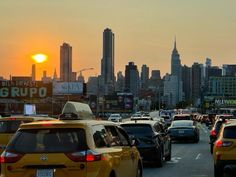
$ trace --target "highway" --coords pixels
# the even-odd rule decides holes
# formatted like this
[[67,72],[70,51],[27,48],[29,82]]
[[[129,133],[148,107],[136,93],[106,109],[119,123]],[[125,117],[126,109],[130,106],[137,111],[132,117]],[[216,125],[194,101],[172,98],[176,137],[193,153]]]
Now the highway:
[[[155,167],[154,165],[148,164],[144,164],[144,170],[143,177],[214,177],[213,166],[213,161],[211,153],[210,155],[209,144],[209,131],[205,125],[203,125],[199,124],[200,132],[200,139],[199,143],[173,142],[172,145],[172,160],[169,162],[165,162],[163,167],[161,168]],[[224,175],[228,177],[230,175]]]

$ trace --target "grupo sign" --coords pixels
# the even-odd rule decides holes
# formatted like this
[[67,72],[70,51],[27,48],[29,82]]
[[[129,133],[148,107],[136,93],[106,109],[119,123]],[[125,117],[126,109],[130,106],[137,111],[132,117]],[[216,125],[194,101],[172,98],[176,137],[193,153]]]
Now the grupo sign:
[[47,84],[40,81],[1,81],[0,84],[0,98],[22,99],[30,98],[42,98],[51,97],[52,93],[52,84],[47,83]]
[[57,82],[53,83],[53,95],[59,95],[76,94],[83,94],[83,83],[81,82]]

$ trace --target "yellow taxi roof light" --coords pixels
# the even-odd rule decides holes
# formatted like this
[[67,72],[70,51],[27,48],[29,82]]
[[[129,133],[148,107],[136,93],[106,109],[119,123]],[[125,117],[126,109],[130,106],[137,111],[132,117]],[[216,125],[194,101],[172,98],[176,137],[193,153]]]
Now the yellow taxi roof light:
[[90,119],[95,119],[93,114],[88,104],[77,102],[67,101],[63,108],[62,113],[59,118],[62,119],[85,119],[83,120]]

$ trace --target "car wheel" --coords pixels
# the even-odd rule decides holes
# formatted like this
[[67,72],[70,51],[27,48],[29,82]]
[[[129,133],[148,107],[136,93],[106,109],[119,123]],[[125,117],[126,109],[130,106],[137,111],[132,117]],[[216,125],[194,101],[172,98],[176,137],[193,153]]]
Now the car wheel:
[[214,177],[223,177],[223,171],[222,167],[218,165],[214,165]]
[[165,157],[165,161],[170,161],[171,159],[171,151],[172,153],[171,148],[171,143],[169,146],[169,152],[167,156]]
[[157,164],[158,167],[162,167],[163,165],[163,155],[162,150],[160,150],[159,157]]
[[213,154],[213,144],[210,144],[210,153]]
[[136,177],[142,177],[142,167],[140,163],[139,162],[137,170]]
[[199,136],[196,136],[194,142],[197,143],[199,142]]

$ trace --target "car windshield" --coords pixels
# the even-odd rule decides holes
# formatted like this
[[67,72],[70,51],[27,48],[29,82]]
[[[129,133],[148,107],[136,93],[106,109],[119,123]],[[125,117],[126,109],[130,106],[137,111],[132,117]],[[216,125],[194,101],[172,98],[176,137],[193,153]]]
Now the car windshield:
[[193,122],[191,121],[175,121],[172,123],[172,127],[189,127],[193,126]]
[[85,133],[83,129],[33,129],[31,130],[22,130],[18,131],[11,142],[7,148],[7,150],[22,153],[46,153],[55,152],[53,153],[60,152],[74,152],[86,149]]
[[142,124],[124,124],[122,125],[121,125],[126,131],[129,135],[142,136],[152,136],[153,134],[153,133],[152,129],[150,125]]

